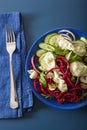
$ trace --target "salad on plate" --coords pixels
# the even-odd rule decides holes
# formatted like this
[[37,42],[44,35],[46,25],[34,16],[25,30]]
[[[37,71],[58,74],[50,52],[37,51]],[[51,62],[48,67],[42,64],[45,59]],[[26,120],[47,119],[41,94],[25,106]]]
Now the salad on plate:
[[30,79],[34,82],[33,86],[36,92],[42,95],[43,97],[48,98],[51,100],[54,98],[60,103],[67,103],[78,102],[84,99],[87,95],[87,41],[86,37],[82,36],[78,39],[77,39],[75,34],[71,31],[66,29],[62,29],[55,33],[53,33],[47,34],[42,42],[38,43],[39,48],[35,53],[35,55],[32,55],[31,60],[31,69],[28,70],[29,76]]

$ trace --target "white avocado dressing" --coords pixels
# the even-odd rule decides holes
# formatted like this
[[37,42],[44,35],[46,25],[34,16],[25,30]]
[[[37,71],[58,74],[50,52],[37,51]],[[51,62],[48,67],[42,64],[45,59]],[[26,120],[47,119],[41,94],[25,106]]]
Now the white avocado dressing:
[[72,75],[78,77],[83,76],[87,76],[87,66],[85,65],[84,64],[84,63],[77,61],[73,62],[70,64],[70,71]]
[[56,63],[55,65],[55,58],[52,52],[48,52],[46,53],[41,56],[39,62],[40,60],[41,67],[45,70],[49,70],[55,67]]
[[37,76],[38,75],[36,71],[32,69],[30,70],[28,70],[29,75],[30,74],[29,78],[30,76],[30,79],[35,79]]
[[62,80],[60,73],[61,75],[61,72],[57,70],[54,70],[54,75],[53,79],[55,83],[56,81],[58,89],[62,92],[66,92],[68,90],[67,85],[63,79]]
[[62,49],[65,50],[63,49],[69,50],[73,50],[73,44],[69,41],[65,39],[65,38],[60,35],[61,36],[58,36],[56,40],[59,46],[60,48],[61,46],[61,50]]

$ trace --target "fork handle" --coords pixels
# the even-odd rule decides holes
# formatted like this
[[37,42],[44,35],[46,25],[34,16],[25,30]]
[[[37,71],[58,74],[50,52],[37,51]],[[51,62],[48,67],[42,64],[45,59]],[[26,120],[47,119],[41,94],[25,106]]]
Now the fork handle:
[[18,108],[18,101],[17,97],[16,86],[14,78],[13,70],[12,63],[12,54],[10,54],[10,107],[13,109]]

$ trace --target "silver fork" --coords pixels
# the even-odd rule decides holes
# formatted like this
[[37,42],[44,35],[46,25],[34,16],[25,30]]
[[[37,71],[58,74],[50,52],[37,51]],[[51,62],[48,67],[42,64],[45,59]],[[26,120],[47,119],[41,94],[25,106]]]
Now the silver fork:
[[6,26],[6,47],[7,51],[9,54],[10,68],[10,107],[13,109],[18,108],[18,100],[17,95],[16,86],[14,78],[13,70],[12,63],[12,55],[14,52],[16,48],[16,45],[14,32],[12,27],[10,27]]

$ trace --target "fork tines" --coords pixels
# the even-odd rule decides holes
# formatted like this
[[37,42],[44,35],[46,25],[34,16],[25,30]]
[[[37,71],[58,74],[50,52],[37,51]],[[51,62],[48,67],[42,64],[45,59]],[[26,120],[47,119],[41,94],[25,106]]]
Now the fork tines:
[[6,42],[15,42],[15,36],[12,25],[11,27],[7,26],[6,27]]

